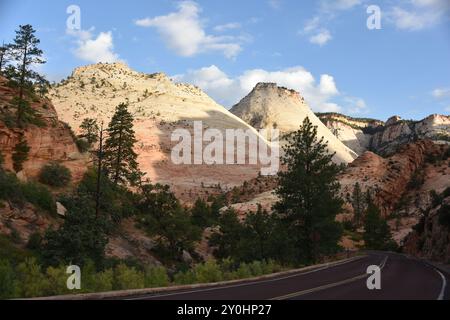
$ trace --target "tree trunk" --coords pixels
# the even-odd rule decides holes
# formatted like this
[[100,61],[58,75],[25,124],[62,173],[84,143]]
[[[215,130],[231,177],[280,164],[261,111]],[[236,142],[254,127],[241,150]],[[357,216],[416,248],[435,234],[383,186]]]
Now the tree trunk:
[[100,188],[101,180],[102,163],[103,157],[103,123],[102,123],[100,131],[99,144],[98,160],[97,177],[96,198],[96,218],[98,218],[99,214],[100,198],[101,186]]
[[115,175],[114,182],[117,186],[118,182],[120,173],[121,152],[122,152],[122,129],[119,134],[119,138],[118,151],[117,157],[116,170]]
[[20,84],[19,89],[20,87],[19,96],[19,103],[17,113],[17,122],[19,126],[21,126],[23,113],[22,103],[23,99],[24,91],[24,87],[26,68],[26,61],[28,50],[28,43],[29,39],[27,37],[25,40],[25,44],[23,49],[24,51],[22,62],[21,71]]

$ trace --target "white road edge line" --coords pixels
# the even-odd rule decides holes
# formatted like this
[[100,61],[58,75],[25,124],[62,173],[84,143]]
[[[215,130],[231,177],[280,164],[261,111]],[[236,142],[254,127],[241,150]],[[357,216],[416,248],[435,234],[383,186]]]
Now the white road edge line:
[[439,295],[437,299],[438,300],[444,300],[445,291],[447,284],[446,277],[436,268],[433,269],[441,276],[442,280],[442,287]]
[[363,259],[367,257],[367,256],[364,257],[350,260],[343,262],[325,266],[320,268],[309,271],[303,272],[296,274],[279,278],[269,279],[261,281],[257,281],[227,286],[210,288],[193,290],[189,291],[169,293],[165,294],[147,295],[143,295],[137,298],[133,298],[123,299],[128,301],[137,300],[141,300],[147,296],[150,298],[156,298],[172,296],[187,294],[201,292],[205,292],[226,289],[246,286],[258,284],[274,282],[287,279],[301,276],[313,273],[327,269],[332,268],[346,264],[352,262],[358,261]]

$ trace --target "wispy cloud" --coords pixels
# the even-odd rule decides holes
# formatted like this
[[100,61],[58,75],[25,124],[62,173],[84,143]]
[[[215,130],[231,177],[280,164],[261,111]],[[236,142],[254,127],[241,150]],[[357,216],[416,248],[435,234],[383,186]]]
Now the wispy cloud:
[[305,23],[303,28],[298,32],[302,36],[307,36],[310,42],[310,43],[318,45],[323,46],[329,42],[333,38],[331,32],[327,26],[341,11],[349,10],[362,3],[362,0],[323,0],[319,2],[318,9],[318,13],[312,18]]
[[229,23],[220,25],[214,27],[214,30],[218,32],[223,32],[229,30],[237,29],[241,28],[241,24],[237,22],[231,22],[233,23]]
[[268,0],[268,2],[269,6],[273,8],[273,9],[277,9],[281,8],[282,2],[282,0]]
[[241,43],[241,39],[231,36],[216,36],[208,34],[205,30],[200,18],[201,8],[196,2],[190,1],[184,1],[177,4],[177,12],[172,12],[167,15],[141,19],[135,21],[136,25],[144,27],[153,27],[157,29],[167,46],[180,56],[191,57],[201,53],[215,51],[221,52],[226,58],[234,58],[242,51]]
[[450,7],[450,1],[446,0],[409,0],[400,5],[393,6],[387,13],[388,20],[395,25],[398,29],[410,31],[417,31],[432,27],[440,23],[445,18],[449,19]]
[[445,98],[446,98],[450,97],[450,88],[438,88],[432,91],[433,98],[434,97],[438,99]]
[[325,29],[321,29],[318,33],[310,37],[309,40],[312,43],[321,46],[325,45],[326,43],[332,39],[332,36],[329,30]]

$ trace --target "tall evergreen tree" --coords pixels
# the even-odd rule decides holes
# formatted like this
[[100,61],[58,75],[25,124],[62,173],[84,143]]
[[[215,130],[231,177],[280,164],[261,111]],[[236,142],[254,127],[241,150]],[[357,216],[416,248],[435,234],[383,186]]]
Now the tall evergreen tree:
[[142,225],[147,231],[150,234],[158,239],[158,245],[161,255],[165,256],[170,259],[180,260],[184,250],[192,251],[195,243],[201,240],[201,229],[193,225],[189,216],[185,211],[168,186],[146,184],[141,186],[142,198],[138,206],[142,214],[140,221]]
[[13,80],[19,85],[19,102],[17,105],[17,121],[19,126],[21,125],[27,109],[27,105],[23,103],[25,91],[33,89],[33,84],[37,81],[42,81],[42,76],[30,68],[32,64],[42,64],[46,62],[42,59],[43,51],[38,48],[40,41],[35,35],[35,31],[31,25],[21,25],[17,31],[16,29],[16,36],[13,43],[10,46],[12,59],[17,63],[16,72],[12,72]]
[[133,149],[134,145],[137,141],[135,137],[135,133],[133,129],[133,117],[129,111],[127,105],[122,102],[117,108],[107,129],[108,137],[105,142],[104,159],[105,159],[104,166],[108,173],[112,181],[116,184],[124,184],[129,183],[133,185],[139,182],[143,174],[138,170],[137,155]]
[[28,156],[30,149],[26,140],[23,136],[20,136],[19,142],[15,145],[14,150],[12,155],[13,165],[13,169],[17,172],[19,172],[23,170],[23,164],[27,159],[28,161]]
[[365,230],[363,237],[365,244],[366,249],[383,250],[390,249],[392,246],[392,242],[390,229],[385,219],[382,218],[379,208],[372,202],[374,201],[369,200],[366,214],[364,226]]
[[364,196],[361,190],[360,184],[357,182],[354,186],[353,192],[352,195],[351,202],[354,212],[354,225],[357,227],[361,226],[363,216],[365,208],[365,205]]
[[211,211],[211,209],[206,202],[199,198],[198,198],[195,203],[191,210],[191,215],[192,223],[197,226],[201,227],[203,229],[209,226],[211,226],[214,221]]
[[284,148],[284,155],[281,160],[283,165],[287,165],[287,170],[279,173],[279,186],[276,191],[280,199],[274,207],[277,216],[285,225],[296,248],[296,262],[315,262],[321,255],[333,253],[339,248],[338,243],[342,233],[340,225],[335,221],[336,215],[342,211],[343,201],[339,196],[340,185],[337,180],[337,175],[342,168],[332,162],[333,155],[328,152],[326,143],[317,137],[317,127],[313,125],[307,117],[298,131],[292,133],[286,136],[287,144]]
[[81,133],[78,137],[85,139],[91,145],[97,142],[99,138],[99,130],[100,130],[98,125],[96,119],[90,118],[85,118],[80,125]]
[[256,213],[249,213],[246,218],[244,224],[244,239],[245,237],[244,246],[247,249],[245,255],[249,261],[259,261],[271,259],[274,251],[272,246],[274,239],[274,232],[276,232],[276,222],[273,216],[266,211],[262,209],[261,205],[258,205],[258,209]]
[[218,222],[219,228],[217,231],[212,234],[209,240],[209,245],[214,248],[214,256],[219,259],[232,258],[240,257],[241,248],[241,244],[244,227],[242,223],[240,222],[237,214],[234,209],[229,209],[224,212],[221,215]]

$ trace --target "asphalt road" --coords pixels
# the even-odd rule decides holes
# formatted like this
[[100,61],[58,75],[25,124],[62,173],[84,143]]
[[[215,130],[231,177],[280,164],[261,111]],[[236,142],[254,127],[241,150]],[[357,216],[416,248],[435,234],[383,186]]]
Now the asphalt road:
[[[369,253],[366,257],[337,265],[265,280],[224,286],[183,291],[167,292],[159,294],[131,297],[130,300],[249,300],[379,300],[428,300],[447,299],[449,289],[447,285],[449,278],[436,269],[421,261],[396,254],[386,253]],[[366,283],[368,276],[366,268],[372,265],[377,265],[381,267],[381,290],[369,290]]]

